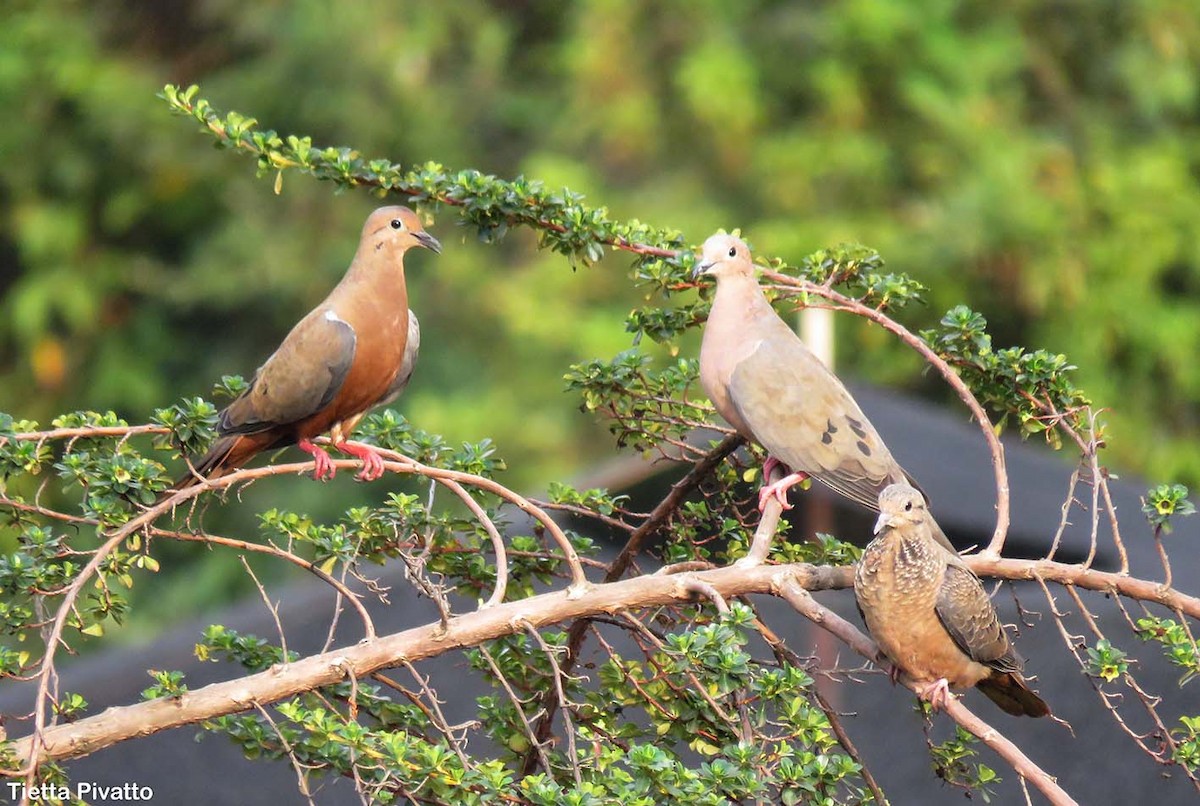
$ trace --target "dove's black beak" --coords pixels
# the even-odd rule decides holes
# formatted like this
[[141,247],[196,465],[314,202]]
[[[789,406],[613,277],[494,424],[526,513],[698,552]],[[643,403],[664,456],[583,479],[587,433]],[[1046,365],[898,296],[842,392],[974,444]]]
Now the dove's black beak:
[[442,248],[440,242],[433,236],[426,232],[422,231],[413,233],[413,235],[420,245],[436,253],[440,254]]
[[692,281],[696,281],[700,277],[708,272],[714,264],[711,262],[703,262],[698,260],[693,269],[691,276]]

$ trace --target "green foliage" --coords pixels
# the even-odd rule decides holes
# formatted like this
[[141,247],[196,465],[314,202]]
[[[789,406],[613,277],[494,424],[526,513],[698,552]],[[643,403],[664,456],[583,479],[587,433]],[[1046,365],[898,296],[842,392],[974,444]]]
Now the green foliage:
[[1108,639],[1101,639],[1096,642],[1095,646],[1086,648],[1087,661],[1085,667],[1087,673],[1106,682],[1110,682],[1127,673],[1130,664],[1127,654],[1122,650],[1112,645]]
[[1200,717],[1192,717],[1184,716],[1180,718],[1180,727],[1172,729],[1171,734],[1177,744],[1172,759],[1194,773],[1200,768]]
[[1042,433],[1052,446],[1061,448],[1062,434],[1055,426],[1062,420],[1078,432],[1085,432],[1089,424],[1082,419],[1091,401],[1071,382],[1070,373],[1076,369],[1063,355],[1042,350],[1028,351],[1020,347],[994,349],[985,318],[964,306],[955,306],[940,320],[940,329],[922,330],[921,337],[960,372],[980,400],[1001,415],[998,426],[1015,419],[1022,437]]
[[707,401],[691,403],[684,397],[698,382],[698,362],[694,359],[680,359],[661,369],[654,369],[650,356],[631,350],[620,354],[610,361],[596,360],[572,366],[565,376],[568,389],[579,392],[582,399],[581,410],[601,413],[608,421],[608,427],[617,438],[617,446],[645,451],[667,440],[683,440],[694,427],[705,422],[711,409]]
[[272,171],[298,170],[321,180],[333,181],[339,188],[368,187],[405,196],[418,208],[433,204],[447,204],[460,208],[461,217],[475,228],[480,238],[489,242],[502,237],[510,227],[520,224],[536,228],[541,246],[586,266],[602,258],[605,245],[638,244],[674,251],[684,246],[680,233],[656,229],[636,221],[621,223],[612,220],[604,208],[586,208],[579,193],[549,191],[542,182],[518,177],[509,182],[472,170],[449,172],[440,164],[429,162],[411,171],[385,159],[366,159],[353,149],[342,147],[314,148],[311,138],[289,135],[284,139],[271,130],[257,130],[258,121],[235,112],[220,115],[206,99],[196,97],[200,88],[194,85],[183,90],[168,84],[160,95],[175,112],[195,118],[220,146],[247,152],[256,157],[260,176]]
[[1146,641],[1152,640],[1161,644],[1165,655],[1170,662],[1184,670],[1178,685],[1184,685],[1200,674],[1200,653],[1194,640],[1183,625],[1171,619],[1156,617],[1139,618],[1137,624],[1138,636]]
[[298,659],[298,655],[293,652],[284,653],[283,649],[272,645],[265,640],[251,635],[244,635],[221,625],[211,625],[206,628],[201,642],[195,645],[194,653],[199,660],[216,662],[221,657],[238,664],[252,672],[259,672],[281,663]]
[[628,500],[628,496],[620,495],[614,496],[601,489],[578,490],[566,484],[555,481],[549,485],[548,493],[550,500],[556,503],[570,505],[593,511],[608,516],[613,515]]
[[82,695],[72,692],[62,692],[54,706],[54,713],[66,721],[72,721],[81,717],[88,706],[88,702]]
[[1189,488],[1180,484],[1161,484],[1148,490],[1143,500],[1142,511],[1151,525],[1158,531],[1169,534],[1172,530],[1171,519],[1176,516],[1183,517],[1194,514],[1196,510],[1195,505],[1187,499]]
[[983,802],[990,803],[995,794],[993,787],[1002,780],[991,768],[984,764],[971,761],[978,754],[975,748],[979,740],[960,726],[956,726],[954,736],[941,743],[931,745],[934,772],[947,783],[967,789],[969,793],[978,792]]
[[30,420],[17,420],[5,413],[0,413],[0,485],[11,476],[27,474],[32,475],[38,474],[51,457],[51,449],[49,445],[37,441],[4,439],[4,437],[37,430],[39,424]]
[[217,409],[213,404],[199,397],[192,397],[166,408],[157,409],[151,419],[152,423],[163,426],[169,430],[174,441],[189,455],[202,455],[214,438],[217,419]]
[[184,682],[184,674],[178,671],[156,670],[148,670],[148,674],[155,681],[153,685],[142,691],[142,699],[147,700],[165,698],[178,699],[188,692],[188,687]]
[[837,566],[850,565],[858,561],[862,554],[862,548],[853,544],[824,533],[816,533],[813,540],[807,540],[800,542],[790,542],[780,541],[776,546],[773,555],[780,562],[806,562],[818,565],[832,565]]
[[[857,763],[840,752],[826,716],[809,700],[812,679],[801,669],[789,666],[771,669],[755,664],[745,650],[747,625],[756,617],[747,607],[735,603],[728,614],[686,630],[667,634],[643,663],[615,656],[598,668],[599,688],[568,685],[567,698],[580,703],[574,710],[580,746],[603,747],[596,757],[582,760],[584,780],[580,787],[565,786],[539,774],[522,780],[522,793],[535,803],[588,802],[608,804],[692,801],[717,804],[776,795],[783,803],[856,802],[863,799]],[[530,654],[528,637],[520,635],[492,643],[488,651],[508,682],[520,694],[532,694],[549,685],[550,665]],[[530,748],[512,703],[499,694],[480,700],[480,715],[493,733],[510,736],[503,744],[517,760]],[[750,743],[740,740],[737,708],[749,708],[747,716],[755,728],[777,732]],[[479,670],[490,668],[479,652],[471,652],[472,664]],[[551,645],[561,645],[564,635],[545,635]],[[560,744],[553,757],[556,764],[566,764]],[[700,756],[701,762],[688,761],[683,747]],[[644,712],[650,723],[622,716]]]

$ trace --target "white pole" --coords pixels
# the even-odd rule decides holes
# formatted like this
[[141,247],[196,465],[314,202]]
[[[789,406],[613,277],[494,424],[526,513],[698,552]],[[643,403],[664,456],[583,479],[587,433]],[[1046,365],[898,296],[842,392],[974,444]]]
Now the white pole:
[[805,308],[799,314],[799,329],[801,338],[817,356],[832,371],[835,365],[834,332],[834,325],[833,312],[825,308]]

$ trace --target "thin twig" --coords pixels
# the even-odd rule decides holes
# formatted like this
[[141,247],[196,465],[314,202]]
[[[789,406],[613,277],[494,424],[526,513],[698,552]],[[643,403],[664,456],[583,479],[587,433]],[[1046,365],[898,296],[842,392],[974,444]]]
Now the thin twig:
[[505,544],[503,538],[492,520],[483,509],[458,482],[447,479],[438,479],[458,496],[484,528],[491,539],[496,560],[496,582],[491,597],[481,606],[490,607],[503,601],[507,590],[508,576],[508,563]]
[[[558,525],[546,512],[526,498],[493,480],[474,474],[428,466],[397,452],[351,441],[350,445],[371,449],[386,459],[383,464],[386,469],[401,473],[413,473],[439,480],[449,480],[468,485],[487,491],[512,504],[541,523],[554,541],[559,545],[572,576],[571,593],[577,595],[587,588],[589,584],[574,547]],[[334,461],[335,466],[343,465],[342,461]],[[346,462],[346,466],[354,466],[355,462]]]
[[575,737],[575,730],[571,713],[571,707],[566,695],[564,683],[565,678],[556,656],[556,649],[551,647],[544,639],[536,628],[529,621],[521,620],[527,633],[531,635],[542,650],[551,666],[553,674],[554,686],[559,702],[559,710],[563,715],[564,729],[567,739],[568,755],[576,785],[582,787],[582,781]]
[[271,726],[282,747],[289,759],[297,776],[297,783],[298,789],[310,806],[315,806],[305,772],[306,765],[302,764],[296,755],[291,745],[270,714],[260,703],[254,703],[254,707]]
[[267,554],[290,562],[302,568],[333,587],[340,597],[349,602],[355,609],[363,624],[365,638],[370,639],[377,635],[373,621],[358,595],[342,582],[324,571],[315,564],[290,552],[269,543],[262,544],[209,534],[194,534],[152,527],[149,532],[155,536],[186,542],[196,542],[219,545],[244,551]]
[[271,615],[279,636],[281,652],[283,663],[287,663],[288,655],[286,635],[279,617],[278,604],[271,601],[265,589],[251,568],[245,556],[240,556],[239,558],[244,568],[254,583],[267,609]]
[[1046,559],[1053,560],[1057,552],[1066,529],[1069,524],[1069,516],[1071,508],[1076,502],[1075,493],[1080,477],[1080,470],[1077,465],[1072,472],[1069,481],[1067,493],[1061,508],[1061,515],[1059,524],[1056,530],[1050,547],[1046,554]]
[[404,659],[402,665],[418,683],[429,702],[428,708],[431,712],[431,722],[443,734],[463,765],[466,770],[469,766],[469,760],[460,742],[453,732],[441,708],[437,694],[431,687],[427,678],[423,677],[408,659]]
[[490,668],[495,679],[499,682],[506,692],[524,728],[527,737],[533,744],[533,748],[541,762],[543,768],[548,775],[553,775],[553,771],[543,745],[536,736],[534,728],[524,711],[524,704],[512,687],[487,648],[481,644],[478,649]]

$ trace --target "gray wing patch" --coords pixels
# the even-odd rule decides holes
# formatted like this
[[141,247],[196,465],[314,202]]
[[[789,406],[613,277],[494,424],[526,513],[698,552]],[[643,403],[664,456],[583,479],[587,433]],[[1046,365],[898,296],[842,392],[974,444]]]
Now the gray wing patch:
[[981,582],[969,569],[953,563],[948,565],[935,607],[939,619],[957,646],[971,659],[1002,672],[1021,673],[1023,664],[1013,649]]
[[356,338],[353,328],[330,310],[317,309],[304,318],[288,335],[280,346],[257,371],[249,388],[221,413],[218,426],[221,433],[254,433],[298,422],[320,411],[331,403],[343,385],[354,359]]
[[380,405],[386,405],[397,399],[407,386],[414,371],[419,352],[420,340],[420,329],[418,319],[411,309],[408,312],[408,332],[405,350],[399,371],[383,397],[379,402]]
[[798,339],[785,341],[778,338],[765,340],[731,373],[730,398],[736,410],[758,440],[771,454],[797,471],[803,471],[840,494],[872,510],[878,510],[878,493],[889,483],[903,479],[903,473],[869,421],[842,384]]

